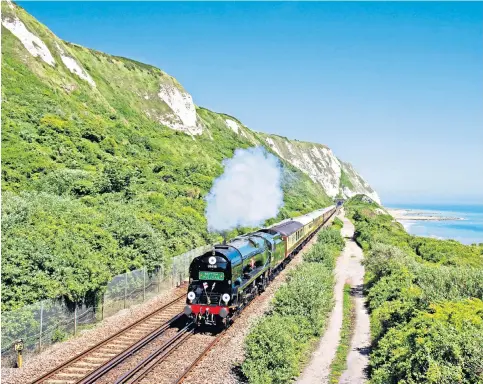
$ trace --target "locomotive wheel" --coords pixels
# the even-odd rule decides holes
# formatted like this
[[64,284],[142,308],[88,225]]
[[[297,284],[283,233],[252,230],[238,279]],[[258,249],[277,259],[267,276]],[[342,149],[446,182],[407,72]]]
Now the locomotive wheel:
[[266,276],[262,277],[262,280],[260,286],[260,293],[261,293],[265,291],[268,284],[268,278],[269,277]]
[[227,329],[229,327],[230,323],[229,318],[227,317],[225,318],[217,318],[217,327],[221,329]]

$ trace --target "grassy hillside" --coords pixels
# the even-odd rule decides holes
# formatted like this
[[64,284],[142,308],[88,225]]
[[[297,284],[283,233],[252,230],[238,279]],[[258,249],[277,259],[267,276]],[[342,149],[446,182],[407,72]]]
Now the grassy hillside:
[[371,317],[371,329],[373,345],[370,361],[371,383],[483,383],[483,246],[466,245],[450,240],[438,240],[408,235],[402,226],[376,204],[368,202],[360,195],[348,201],[345,207],[356,226],[355,239],[365,249],[366,289]]
[[[174,78],[151,66],[63,42],[19,7],[11,8],[2,1],[2,18],[17,17],[47,45],[55,60],[54,67],[29,53],[18,38],[2,25],[2,230],[2,309],[8,310],[40,299],[62,295],[72,300],[83,300],[105,284],[114,275],[140,266],[164,263],[172,256],[197,246],[216,240],[206,229],[204,197],[222,171],[221,160],[232,156],[235,149],[250,147],[258,141],[256,133],[237,134],[226,126],[226,116],[197,107],[197,120],[204,128],[202,136],[192,136],[170,129],[158,121],[169,116],[170,109],[157,95],[161,83],[183,90]],[[322,188],[297,169],[283,161],[285,204],[277,219],[297,215],[331,204]],[[67,55],[75,59],[92,77],[95,87],[69,71],[61,60],[59,48]]]

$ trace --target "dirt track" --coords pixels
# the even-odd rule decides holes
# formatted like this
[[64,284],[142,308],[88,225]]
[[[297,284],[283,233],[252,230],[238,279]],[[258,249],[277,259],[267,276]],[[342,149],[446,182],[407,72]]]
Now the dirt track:
[[351,341],[351,347],[347,361],[347,369],[342,375],[340,383],[347,383],[356,384],[366,382],[365,370],[367,366],[370,341],[369,317],[364,305],[364,299],[362,295],[362,287],[364,275],[364,268],[361,263],[363,256],[362,250],[352,238],[354,233],[354,226],[349,220],[341,215],[344,225],[341,232],[346,241],[346,245],[341,255],[338,259],[335,270],[336,282],[334,289],[335,306],[330,316],[328,327],[316,350],[313,354],[310,362],[296,382],[300,384],[316,384],[327,383],[330,372],[330,365],[335,355],[340,338],[340,332],[342,324],[343,298],[343,288],[346,281],[350,282],[355,300],[356,319],[354,335]]

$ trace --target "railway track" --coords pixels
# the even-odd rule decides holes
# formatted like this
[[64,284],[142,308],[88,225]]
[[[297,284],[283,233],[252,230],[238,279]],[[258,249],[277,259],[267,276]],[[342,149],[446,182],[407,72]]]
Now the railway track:
[[[187,378],[197,365],[225,334],[230,329],[226,329],[216,334],[209,334],[203,333],[196,329],[193,322],[181,322],[182,326],[175,332],[172,326],[183,319],[182,311],[185,301],[185,289],[181,295],[174,300],[96,345],[33,382],[32,384],[102,384],[106,383],[127,384],[146,384],[150,383],[163,384],[180,384]],[[247,304],[245,308],[257,301],[258,296]],[[190,338],[190,343],[185,342]],[[240,315],[236,315],[234,320]]]
[[[115,384],[146,384],[150,383],[161,384],[167,384],[182,383],[189,375],[196,366],[206,355],[222,338],[229,329],[225,329],[216,334],[204,333],[196,330],[193,323],[189,323],[175,335],[165,342],[161,347],[156,350],[130,370],[115,381]],[[258,296],[254,300],[250,301],[243,309],[248,307],[257,300]],[[237,315],[232,319],[236,321]],[[189,343],[185,342],[189,339]]]
[[[136,366],[118,378],[115,384],[181,384],[192,372],[197,365],[223,337],[229,328],[222,331],[217,334],[204,334],[195,330],[194,325],[190,322],[178,333],[172,337],[148,356],[140,361]],[[244,309],[256,302],[259,296],[257,296],[246,305]],[[241,312],[232,320],[237,318]]]
[[[179,289],[181,294],[171,301],[132,324],[93,346],[87,350],[71,359],[32,382],[32,384],[82,384],[93,383],[108,371],[164,333],[177,321],[183,316],[182,312],[185,302],[185,294],[186,286]],[[102,375],[98,374],[102,370]]]

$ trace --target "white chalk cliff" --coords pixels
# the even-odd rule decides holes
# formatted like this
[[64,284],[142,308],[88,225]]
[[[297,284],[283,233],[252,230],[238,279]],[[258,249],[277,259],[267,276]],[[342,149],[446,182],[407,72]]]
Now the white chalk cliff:
[[[209,118],[201,112],[202,108],[195,105],[192,97],[176,79],[155,67],[129,59],[110,55],[65,42],[60,39],[21,8],[9,1],[2,1],[2,24],[5,37],[14,47],[12,52],[19,57],[22,64],[29,68],[50,87],[59,87],[67,93],[66,98],[80,88],[86,92],[96,96],[96,101],[113,113],[113,118],[116,118],[116,109],[110,103],[123,96],[126,109],[138,113],[147,119],[154,129],[165,127],[190,135],[195,141],[197,136],[206,137],[215,140],[214,127],[222,131],[224,135],[235,135],[247,145],[263,145],[272,150],[275,154],[306,174],[316,183],[322,186],[329,197],[350,197],[356,194],[365,194],[380,204],[379,196],[351,165],[340,160],[333,154],[332,150],[324,145],[297,141],[274,135],[259,133],[252,131],[236,118],[222,113],[210,112]],[[120,122],[127,123],[127,119],[121,118]]]

